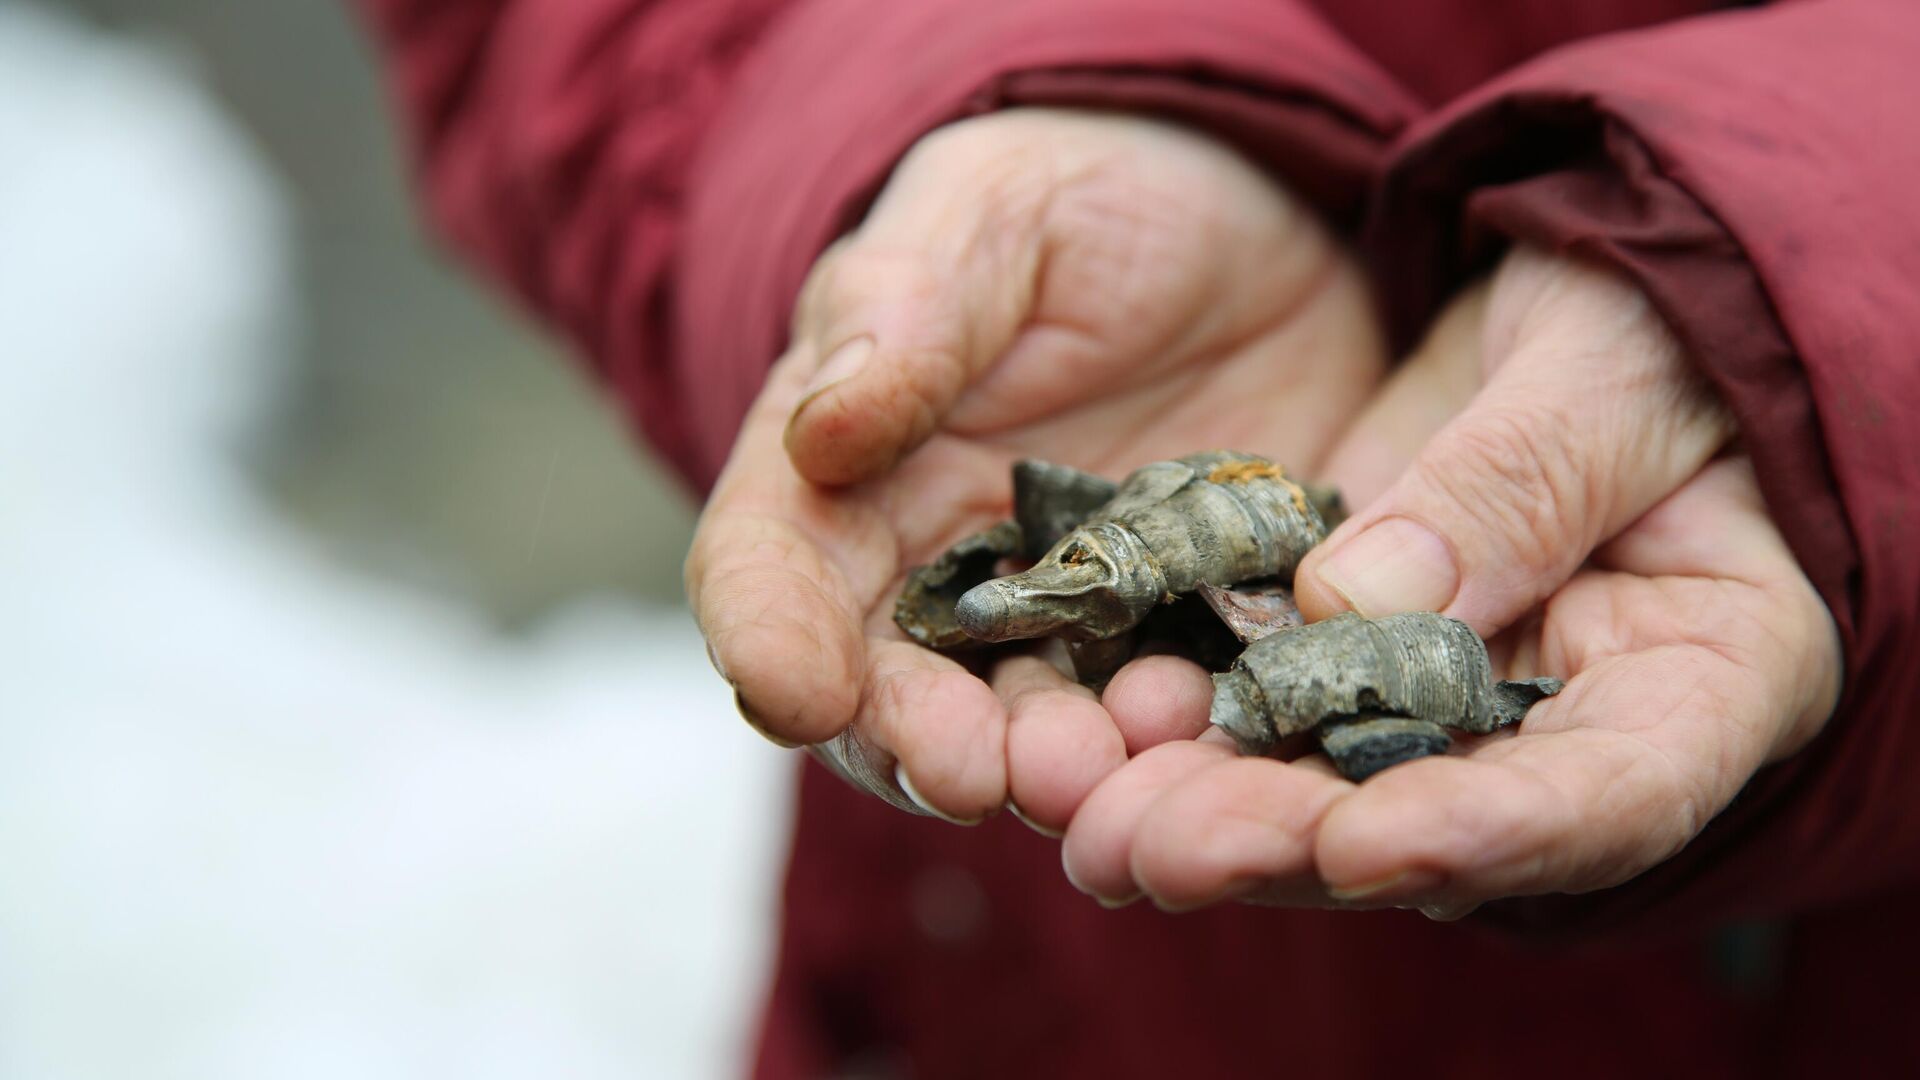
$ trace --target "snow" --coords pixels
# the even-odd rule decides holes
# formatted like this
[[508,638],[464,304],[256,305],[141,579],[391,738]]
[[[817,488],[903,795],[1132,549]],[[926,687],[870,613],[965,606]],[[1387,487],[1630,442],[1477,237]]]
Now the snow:
[[707,1077],[739,1071],[770,946],[778,866],[787,833],[791,762],[739,724],[684,612],[605,605],[576,608],[525,640],[496,638],[457,606],[336,567],[254,495],[238,465],[248,419],[270,392],[300,319],[283,191],[181,60],[90,33],[36,8],[0,2],[0,1076],[15,1078]]

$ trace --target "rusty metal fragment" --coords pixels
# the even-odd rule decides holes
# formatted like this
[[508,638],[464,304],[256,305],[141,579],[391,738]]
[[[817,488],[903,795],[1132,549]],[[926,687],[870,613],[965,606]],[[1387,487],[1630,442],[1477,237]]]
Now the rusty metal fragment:
[[956,618],[966,633],[985,641],[1006,641],[1052,635],[1082,641],[1114,637],[1133,629],[1159,604],[1195,590],[1202,583],[1224,586],[1255,578],[1289,577],[1303,556],[1326,535],[1326,527],[1304,492],[1279,466],[1263,458],[1226,451],[1213,451],[1144,466],[1126,478],[1113,499],[1049,549],[1030,571],[979,584],[960,599]]
[[[1495,684],[1484,643],[1464,622],[1423,611],[1369,620],[1350,613],[1264,637],[1250,645],[1229,671],[1216,676],[1211,720],[1232,735],[1245,754],[1268,754],[1281,739],[1330,723],[1377,718],[1413,719],[1451,729],[1483,734],[1519,721],[1531,704],[1561,689],[1560,680],[1540,679]],[[1411,738],[1407,729],[1363,728],[1348,732],[1317,732],[1341,741],[1389,734],[1423,753],[1433,752],[1434,740]]]
[[1202,582],[1197,591],[1212,610],[1242,643],[1250,643],[1278,631],[1304,625],[1304,619],[1294,599],[1292,590],[1276,581],[1261,581],[1223,588]]
[[938,651],[957,651],[979,648],[983,643],[965,632],[955,618],[957,600],[975,585],[992,578],[999,560],[1020,551],[1021,531],[1017,522],[1006,521],[959,541],[931,564],[911,569],[895,606],[894,622],[917,643]]

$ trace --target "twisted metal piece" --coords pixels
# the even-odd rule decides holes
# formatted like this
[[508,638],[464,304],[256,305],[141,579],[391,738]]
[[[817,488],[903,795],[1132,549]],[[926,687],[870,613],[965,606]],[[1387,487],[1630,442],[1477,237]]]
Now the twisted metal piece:
[[1144,466],[1124,480],[1114,498],[1054,544],[1030,571],[978,584],[962,596],[954,612],[959,625],[970,637],[993,642],[1056,635],[1073,642],[1113,638],[1136,627],[1155,606],[1206,584],[1223,586],[1261,577],[1290,576],[1306,553],[1326,536],[1327,527],[1305,491],[1270,460],[1236,452],[1214,451]]
[[[1392,736],[1410,757],[1445,750],[1435,733],[1442,728],[1482,734],[1519,721],[1534,702],[1559,691],[1564,684],[1555,678],[1495,683],[1484,641],[1465,623],[1428,611],[1368,619],[1348,612],[1253,641],[1229,671],[1216,676],[1210,720],[1233,736],[1243,753],[1268,754],[1284,738],[1317,728],[1330,749],[1356,746],[1364,736]],[[1340,731],[1340,725],[1385,719],[1412,720],[1428,725],[1380,724]]]

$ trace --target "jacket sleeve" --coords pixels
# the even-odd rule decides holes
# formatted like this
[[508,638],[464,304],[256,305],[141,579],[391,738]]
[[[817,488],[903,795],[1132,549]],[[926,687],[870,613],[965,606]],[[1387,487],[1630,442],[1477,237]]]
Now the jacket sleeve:
[[1920,126],[1912,115],[1920,94],[1920,6],[1895,0],[1828,0],[1716,15],[1566,47],[1508,74],[1410,132],[1383,184],[1371,240],[1402,332],[1419,324],[1451,287],[1486,265],[1509,236],[1607,261],[1639,281],[1736,412],[1772,514],[1837,621],[1845,650],[1846,686],[1833,722],[1801,755],[1763,771],[1724,814],[1678,856],[1625,887],[1591,895],[1506,903],[1492,917],[1549,931],[1683,923],[1784,912],[1856,898],[1920,879],[1920,576],[1920,201]]
[[964,116],[1019,103],[1121,108],[1160,114],[1213,131],[1277,170],[1328,214],[1351,223],[1392,139],[1418,110],[1414,100],[1300,3],[1265,0],[1048,0],[358,0],[387,56],[416,151],[417,172],[441,231],[571,341],[658,448],[697,489],[710,485],[768,365],[784,344],[787,315],[813,257],[859,216],[896,160],[927,130]]

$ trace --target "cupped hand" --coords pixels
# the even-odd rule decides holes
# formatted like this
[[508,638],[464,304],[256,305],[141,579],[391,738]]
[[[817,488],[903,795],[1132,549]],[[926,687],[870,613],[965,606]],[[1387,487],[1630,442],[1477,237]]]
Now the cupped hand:
[[1291,762],[1234,757],[1230,742],[1205,731],[1206,676],[1173,659],[1138,665],[1108,690],[1109,709],[1136,740],[1158,742],[1104,782],[1085,802],[1066,839],[1066,869],[1080,887],[1112,903],[1145,894],[1166,908],[1189,908],[1228,898],[1297,905],[1412,906],[1446,919],[1493,898],[1608,888],[1660,863],[1690,841],[1763,765],[1795,752],[1818,731],[1837,701],[1841,655],[1831,618],[1766,513],[1749,460],[1728,446],[1735,427],[1657,313],[1631,284],[1574,260],[1518,250],[1491,284],[1461,298],[1332,454],[1328,470],[1366,505],[1301,565],[1296,585],[1308,616],[1440,609],[1488,635],[1508,676],[1561,675],[1567,689],[1534,707],[1517,730],[1349,784],[1318,755]]
[[841,770],[879,795],[957,820],[979,819],[1011,800],[1041,828],[1062,829],[1088,790],[1126,759],[1123,737],[1097,699],[1037,656],[974,669],[911,644],[892,624],[892,602],[905,573],[959,537],[1009,515],[1009,464],[1029,455],[1115,476],[1141,463],[1216,445],[1262,451],[1287,462],[1315,461],[1375,387],[1384,353],[1360,273],[1321,225],[1270,178],[1217,142],[1178,127],[1134,117],[1017,109],[953,125],[926,138],[901,163],[863,224],[820,259],[797,305],[790,348],[772,369],[702,517],[685,572],[690,598],[714,659],[750,721],[775,740],[824,745]]

